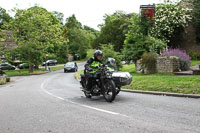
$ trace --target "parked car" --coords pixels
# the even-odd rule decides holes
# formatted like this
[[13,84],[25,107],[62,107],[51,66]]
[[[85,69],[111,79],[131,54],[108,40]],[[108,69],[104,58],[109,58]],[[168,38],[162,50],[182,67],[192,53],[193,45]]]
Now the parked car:
[[73,71],[74,72],[78,71],[78,67],[76,62],[69,62],[65,64],[64,67],[64,73],[69,71]]
[[8,63],[4,63],[0,64],[0,69],[3,70],[15,70],[16,68],[16,67]]
[[21,63],[23,64],[19,64],[18,67],[20,69],[28,69],[29,68],[29,64],[27,63]]
[[49,60],[45,61],[47,62],[43,62],[42,66],[45,66],[46,64],[50,66],[54,66],[53,65],[55,66],[57,64],[57,60],[53,59]]

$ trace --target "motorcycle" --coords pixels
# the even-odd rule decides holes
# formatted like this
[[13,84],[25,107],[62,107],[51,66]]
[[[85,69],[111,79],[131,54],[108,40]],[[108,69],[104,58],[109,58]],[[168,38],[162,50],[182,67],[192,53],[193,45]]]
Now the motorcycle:
[[[112,102],[115,99],[116,95],[116,87],[115,82],[114,82],[112,77],[112,73],[108,68],[107,66],[103,64],[104,65],[99,66],[99,67],[95,74],[88,74],[84,72],[84,74],[81,74],[81,80],[80,82],[82,86],[82,90],[87,98],[91,98],[93,96],[98,96],[103,95],[105,100],[108,102]],[[90,76],[93,76],[92,86],[91,91],[88,92],[86,87],[88,82],[87,78]]]

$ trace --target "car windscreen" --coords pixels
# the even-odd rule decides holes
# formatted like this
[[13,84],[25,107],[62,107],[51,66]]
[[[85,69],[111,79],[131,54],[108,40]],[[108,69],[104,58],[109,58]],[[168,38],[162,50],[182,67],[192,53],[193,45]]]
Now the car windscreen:
[[67,62],[66,67],[74,67],[74,63],[68,63]]

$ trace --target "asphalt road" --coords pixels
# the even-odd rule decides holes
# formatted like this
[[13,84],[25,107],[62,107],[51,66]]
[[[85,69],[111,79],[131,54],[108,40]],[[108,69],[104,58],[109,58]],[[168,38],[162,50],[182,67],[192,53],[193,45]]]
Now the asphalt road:
[[[80,84],[74,78],[74,73],[66,73],[62,70],[57,71],[41,75],[18,77],[13,77],[11,83],[6,85],[0,86],[0,133],[87,133],[127,133],[150,132],[161,132],[194,133],[200,133],[200,99],[184,98],[138,94],[122,92],[117,96],[114,102],[110,103],[106,102],[102,97],[95,97],[88,100],[80,90]],[[83,63],[79,63],[79,68],[83,67]]]

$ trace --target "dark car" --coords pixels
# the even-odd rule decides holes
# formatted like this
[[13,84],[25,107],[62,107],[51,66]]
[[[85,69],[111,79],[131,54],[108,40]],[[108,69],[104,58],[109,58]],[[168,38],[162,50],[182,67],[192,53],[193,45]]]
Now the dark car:
[[21,69],[28,69],[29,68],[29,64],[27,63],[21,63],[23,64],[19,64],[18,68]]
[[45,62],[43,62],[42,66],[49,65],[49,66],[53,66],[54,64],[54,67],[57,63],[57,60],[53,59],[52,60],[48,60]]
[[8,63],[3,63],[1,64],[0,65],[0,69],[3,70],[15,70],[16,67]]
[[72,71],[75,72],[78,70],[78,67],[76,62],[69,62],[65,64],[64,67],[64,72]]

